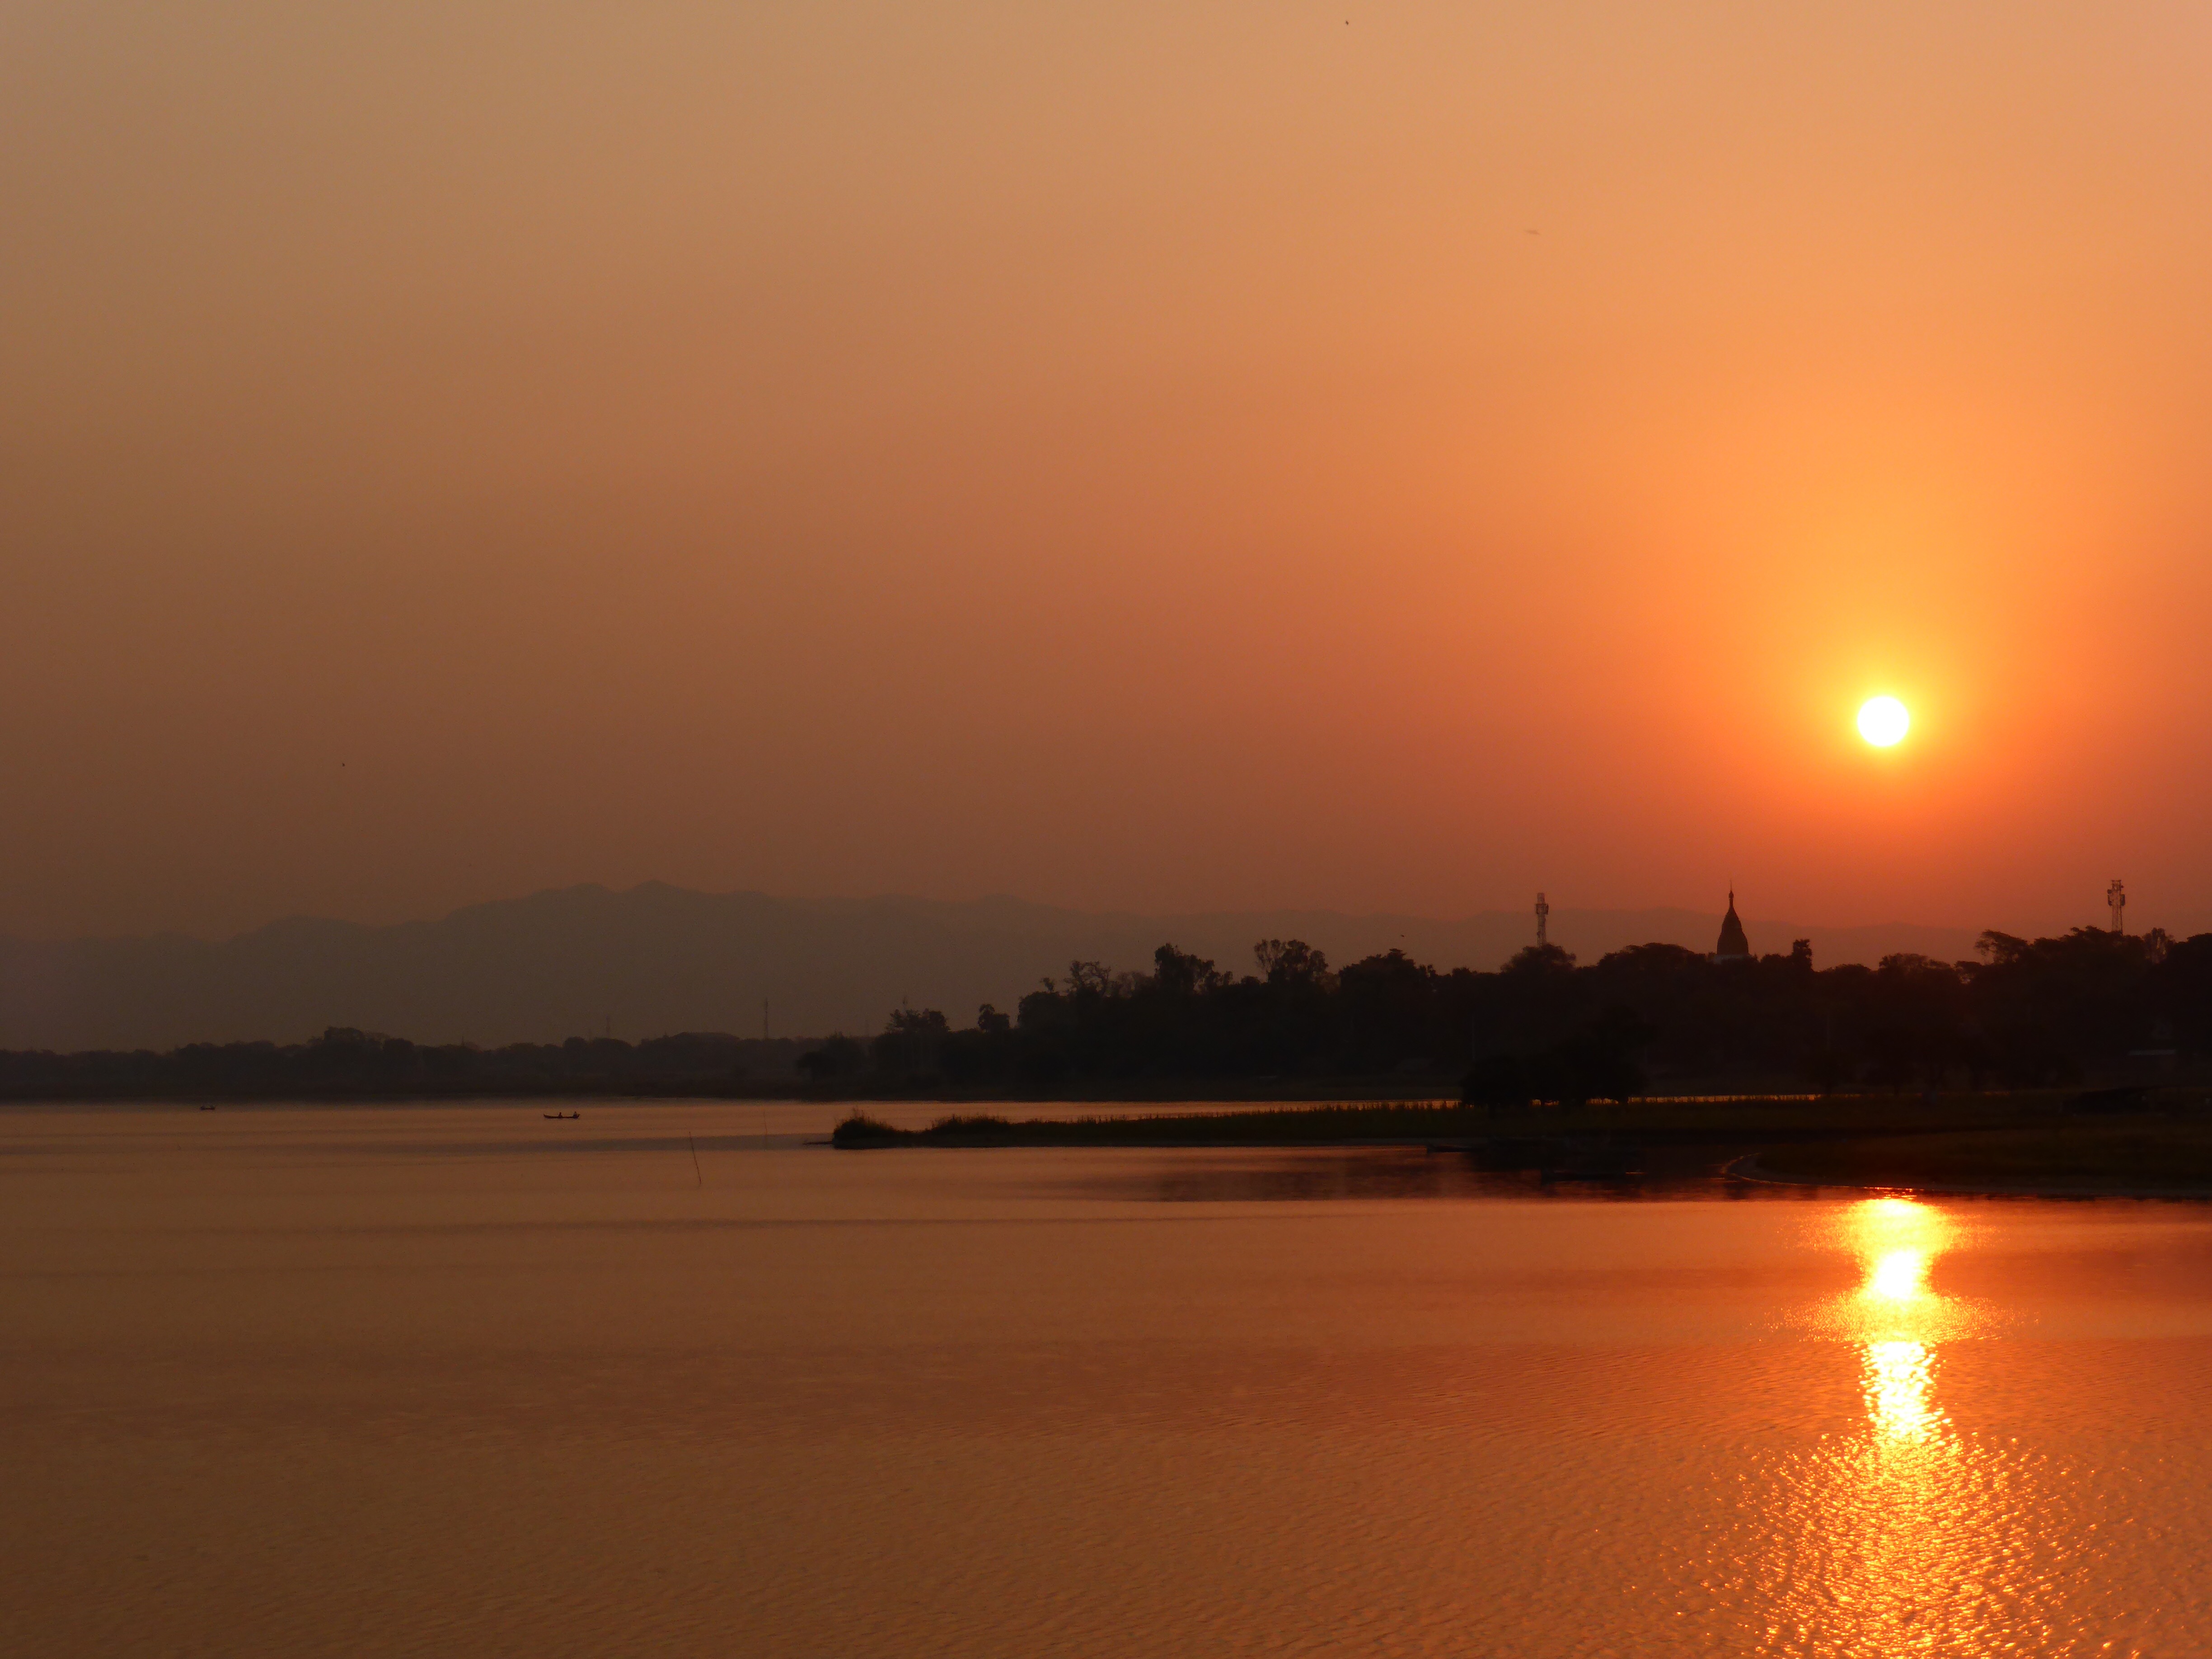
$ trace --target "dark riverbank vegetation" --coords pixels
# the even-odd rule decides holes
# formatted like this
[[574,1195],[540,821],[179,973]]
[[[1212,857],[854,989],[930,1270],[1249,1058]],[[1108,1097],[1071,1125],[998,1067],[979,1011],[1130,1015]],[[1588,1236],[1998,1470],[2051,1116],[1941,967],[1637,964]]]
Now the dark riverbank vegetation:
[[1145,973],[1079,961],[1003,1012],[988,1004],[963,1027],[935,1009],[900,1008],[872,1038],[745,1039],[709,1031],[629,1042],[606,1036],[483,1050],[335,1029],[307,1043],[192,1044],[165,1053],[0,1054],[0,1099],[279,1099],[572,1096],[945,1100],[1451,1100],[1492,1112],[1633,1102],[1648,1115],[1654,1097],[1877,1094],[1926,1100],[1949,1092],[2078,1091],[2100,1084],[2185,1084],[2202,1076],[2212,1051],[2212,934],[2180,941],[2083,928],[2052,939],[1984,934],[1976,960],[1948,963],[1914,956],[1818,969],[1806,947],[1754,959],[1717,960],[1670,944],[1635,946],[1582,966],[1559,947],[1526,949],[1498,971],[1440,970],[1393,951],[1337,969],[1301,941],[1263,940],[1245,974],[1163,945]]
[[1947,963],[1913,955],[1819,970],[1802,942],[1790,954],[1718,961],[1674,945],[1638,945],[1583,967],[1558,946],[1526,949],[1499,971],[1439,970],[1392,951],[1336,969],[1300,941],[1262,941],[1252,972],[1237,975],[1164,945],[1146,974],[1082,963],[1022,999],[1011,1015],[988,1006],[963,1030],[936,1010],[899,1010],[872,1042],[833,1039],[800,1060],[811,1079],[1047,1094],[1112,1083],[1387,1077],[1445,1079],[1468,1103],[1504,1108],[1538,1101],[1575,1104],[1655,1093],[1924,1092],[2078,1088],[2093,1080],[2175,1077],[2212,1055],[2212,933],[2183,941],[2085,929],[2033,941],[1986,933],[1977,960]]

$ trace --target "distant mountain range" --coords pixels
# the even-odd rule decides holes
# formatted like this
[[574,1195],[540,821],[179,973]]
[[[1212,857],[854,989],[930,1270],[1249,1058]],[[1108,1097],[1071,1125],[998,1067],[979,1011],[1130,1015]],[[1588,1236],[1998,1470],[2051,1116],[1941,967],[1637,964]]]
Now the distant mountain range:
[[[380,927],[309,918],[284,921],[216,943],[174,935],[46,943],[0,939],[0,1048],[167,1048],[194,1041],[300,1040],[335,1024],[381,1031],[427,1042],[552,1041],[606,1031],[631,1039],[691,1030],[759,1035],[787,1036],[875,1030],[898,1004],[940,1008],[962,1024],[986,1001],[1010,1011],[1022,994],[1079,959],[1140,969],[1164,941],[1248,972],[1257,939],[1303,938],[1339,964],[1395,947],[1436,966],[1492,969],[1534,938],[1531,915],[1488,912],[1457,921],[1322,911],[1250,911],[1157,916],[1085,913],[1000,897],[966,902],[783,899],[755,893],[708,894],[651,883],[621,892],[586,885],[465,908],[439,920]],[[1949,961],[1971,955],[1973,932],[1904,924],[1845,928],[1747,921],[1754,951],[1787,951],[1793,939],[1808,938],[1821,967],[1911,950]],[[1662,940],[1710,951],[1719,915],[1682,909],[1608,911],[1553,908],[1550,937],[1586,962],[1631,944]]]

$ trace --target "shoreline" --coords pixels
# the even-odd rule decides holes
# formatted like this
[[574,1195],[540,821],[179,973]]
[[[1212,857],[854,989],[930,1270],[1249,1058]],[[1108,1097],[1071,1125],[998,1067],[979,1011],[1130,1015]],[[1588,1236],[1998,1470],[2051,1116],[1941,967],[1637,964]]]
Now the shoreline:
[[1014,1121],[990,1114],[948,1114],[926,1127],[902,1127],[855,1111],[836,1127],[831,1144],[842,1151],[1005,1146],[1415,1147],[1466,1157],[1479,1169],[1568,1180],[1717,1175],[1756,1184],[1966,1196],[2212,1200],[2212,1118],[2197,1098],[2116,1115],[2079,1097],[1916,1102],[1864,1098],[1705,1103],[1523,1111],[1507,1116],[1470,1106],[1342,1104],[1181,1115],[1070,1116]]

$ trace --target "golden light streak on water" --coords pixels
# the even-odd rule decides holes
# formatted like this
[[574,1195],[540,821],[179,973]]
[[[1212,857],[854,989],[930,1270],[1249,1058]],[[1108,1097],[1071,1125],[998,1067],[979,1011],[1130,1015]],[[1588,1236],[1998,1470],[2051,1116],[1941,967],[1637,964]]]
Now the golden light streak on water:
[[1939,1336],[1954,1330],[1960,1322],[1954,1304],[1929,1288],[1929,1277],[1937,1257],[1956,1241],[1956,1228],[1942,1212],[1911,1199],[1886,1198],[1862,1201],[1847,1212],[1845,1235],[1863,1265],[1864,1281],[1844,1312],[1861,1347],[1869,1419],[1878,1441],[1925,1441],[1946,1425],[1934,1395]]
[[1925,1293],[1925,1281],[1931,1261],[1928,1253],[1921,1250],[1899,1249],[1887,1252],[1875,1262],[1863,1292],[1869,1298],[1894,1303],[1911,1301]]
[[1933,1398],[1933,1350],[1927,1344],[1906,1340],[1887,1340],[1865,1344],[1866,1392],[1869,1415],[1877,1434],[1884,1439],[1923,1441],[1945,1421]]
[[1944,1345],[1991,1331],[1986,1309],[1936,1291],[1931,1282],[1942,1255],[1966,1243],[1964,1231],[1945,1212],[1907,1198],[1866,1200],[1846,1209],[1827,1237],[1856,1259],[1861,1276],[1856,1289],[1823,1305],[1813,1322],[1857,1350],[1865,1420],[1858,1431],[1829,1438],[1813,1454],[1783,1462],[1767,1478],[1762,1583],[1775,1609],[1759,1652],[1796,1655],[1978,1654],[2034,1650],[2021,1635],[2041,1629],[2050,1613],[2051,1579],[2032,1565],[2050,1555],[2051,1516],[2062,1508],[2008,1446],[1984,1440],[1954,1421],[1940,1398]]
[[1866,1279],[1861,1294],[1871,1301],[1910,1302],[1929,1294],[1925,1281],[1936,1257],[1955,1241],[1955,1229],[1946,1216],[1915,1200],[1888,1198],[1864,1200],[1850,1207],[1844,1224],[1850,1243],[1866,1267]]

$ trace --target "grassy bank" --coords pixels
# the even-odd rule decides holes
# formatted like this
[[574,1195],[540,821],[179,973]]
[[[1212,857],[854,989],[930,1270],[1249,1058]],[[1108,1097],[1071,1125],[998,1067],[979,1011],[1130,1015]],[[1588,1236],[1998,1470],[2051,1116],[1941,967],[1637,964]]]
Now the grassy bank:
[[1416,1141],[1475,1133],[1480,1114],[1433,1103],[1340,1103],[1249,1111],[1135,1115],[1095,1118],[1012,1120],[987,1114],[951,1115],[921,1130],[902,1130],[859,1114],[839,1125],[833,1144],[852,1149],[925,1146],[1052,1146],[1248,1145],[1336,1145],[1362,1141]]
[[846,1149],[1015,1146],[1304,1146],[1395,1144],[1457,1148],[1496,1169],[1541,1168],[1606,1161],[1656,1174],[1717,1170],[1738,1158],[1754,1158],[1757,1172],[1783,1180],[1838,1185],[1925,1187],[1984,1191],[2212,1193],[2212,1100],[2194,1090],[2112,1099],[2053,1092],[1917,1098],[1886,1096],[1659,1102],[1502,1112],[1435,1103],[1344,1102],[1257,1110],[1018,1121],[986,1114],[950,1115],[924,1130],[902,1130],[857,1114],[838,1128],[835,1144]]
[[1938,1097],[1842,1096],[1817,1099],[1750,1098],[1598,1103],[1571,1111],[1553,1107],[1497,1110],[1437,1103],[1340,1102],[1239,1111],[1017,1120],[988,1114],[951,1114],[925,1130],[900,1130],[857,1114],[841,1127],[836,1144],[853,1148],[925,1146],[1030,1146],[1322,1145],[1370,1141],[1471,1143],[1516,1139],[1599,1139],[1651,1147],[1689,1147],[1732,1156],[1763,1148],[2055,1130],[2074,1122],[2065,1095],[2039,1093]]

